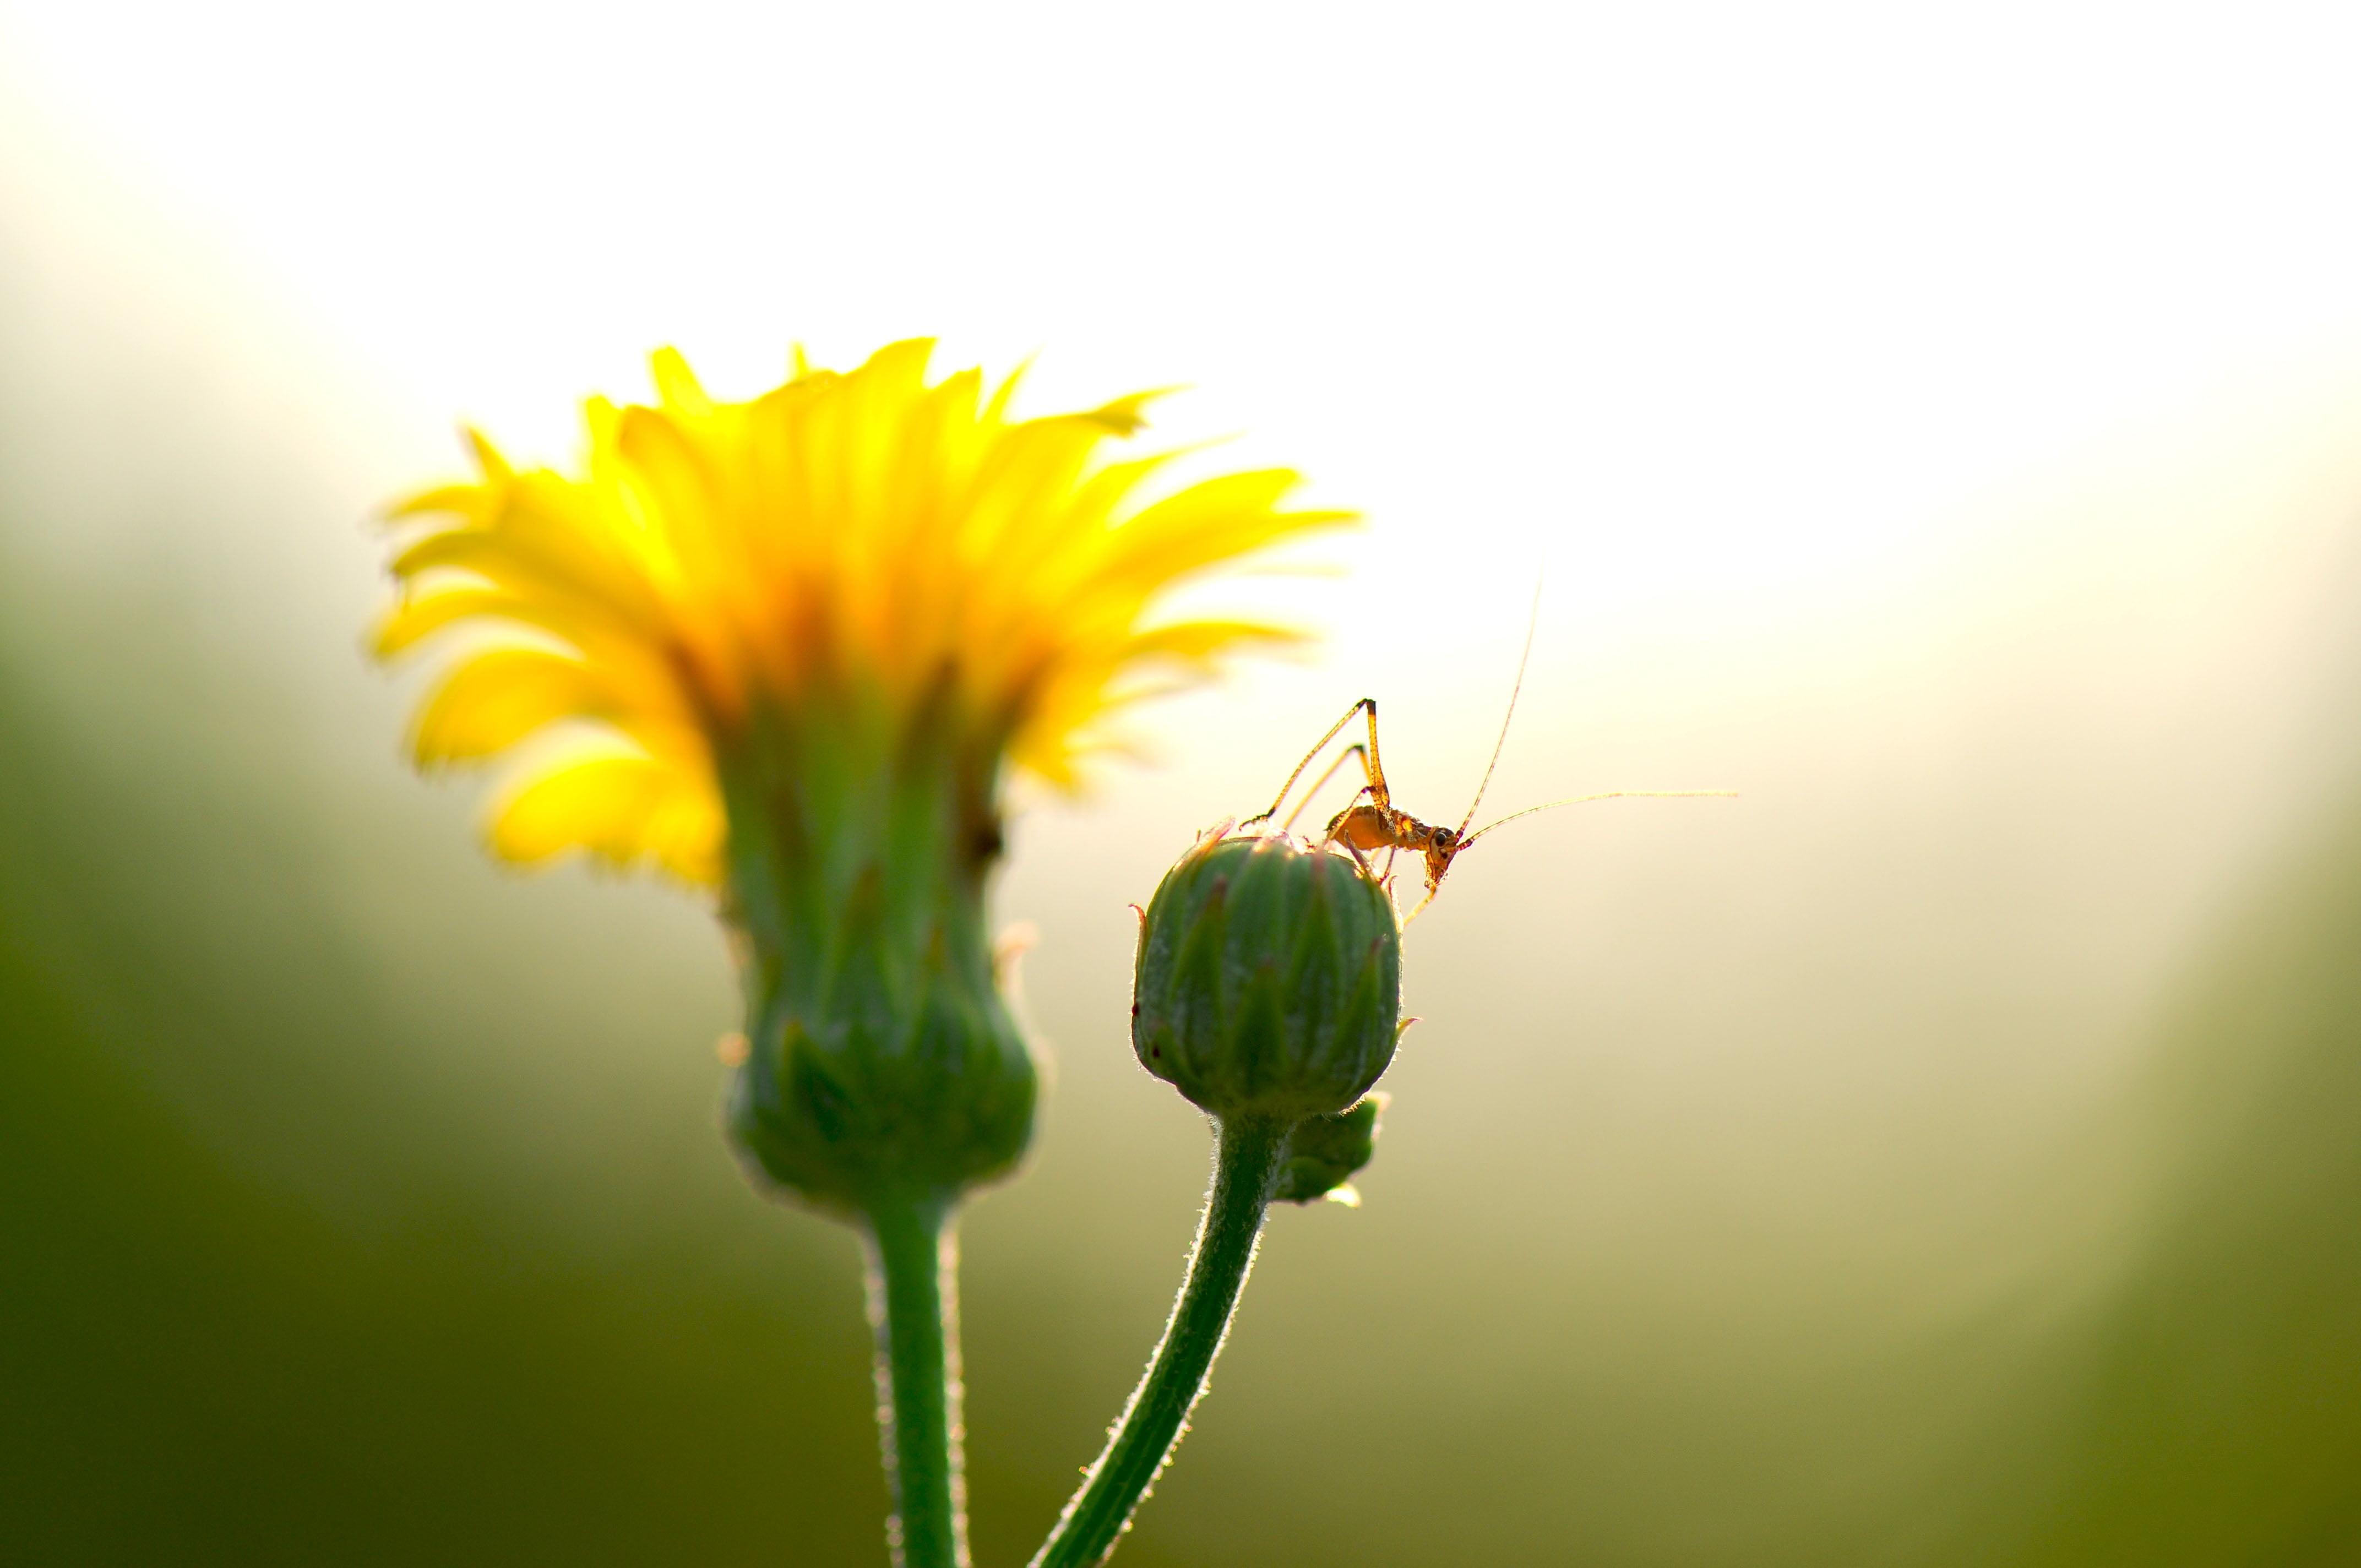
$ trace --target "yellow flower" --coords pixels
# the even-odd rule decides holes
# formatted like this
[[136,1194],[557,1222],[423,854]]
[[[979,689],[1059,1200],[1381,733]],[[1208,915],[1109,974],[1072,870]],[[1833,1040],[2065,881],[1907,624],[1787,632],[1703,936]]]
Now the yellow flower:
[[418,712],[413,751],[422,767],[488,759],[566,721],[585,721],[605,739],[522,777],[496,810],[490,842],[504,858],[532,862],[577,848],[620,866],[652,861],[691,883],[722,884],[730,849],[726,761],[764,715],[850,711],[943,728],[944,754],[964,761],[989,802],[1004,755],[1053,783],[1068,785],[1104,715],[1139,696],[1209,672],[1230,649],[1291,638],[1282,629],[1235,620],[1144,624],[1159,593],[1183,579],[1304,531],[1349,521],[1350,513],[1279,509],[1297,476],[1275,469],[1217,477],[1144,503],[1139,490],[1166,457],[1104,461],[1102,445],[1139,427],[1146,392],[1079,413],[1016,422],[1007,415],[1015,376],[990,391],[973,369],[928,384],[928,342],[890,345],[849,374],[807,369],[750,402],[715,402],[672,350],[655,355],[656,407],[588,403],[589,458],[578,476],[514,469],[478,436],[478,481],[419,495],[399,511],[445,520],[404,547],[390,567],[405,592],[379,631],[377,652],[387,658],[458,623],[490,621],[533,634],[466,654]]

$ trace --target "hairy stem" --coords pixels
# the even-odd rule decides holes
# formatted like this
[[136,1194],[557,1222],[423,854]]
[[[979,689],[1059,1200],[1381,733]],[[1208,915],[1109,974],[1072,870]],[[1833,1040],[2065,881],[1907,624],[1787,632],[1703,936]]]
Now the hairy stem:
[[875,1344],[875,1375],[883,1459],[894,1501],[886,1535],[895,1568],[969,1568],[966,1531],[956,1281],[957,1250],[950,1204],[939,1198],[879,1201],[869,1206],[867,1296]]
[[1202,1394],[1256,1253],[1261,1224],[1290,1131],[1287,1123],[1263,1118],[1235,1117],[1220,1124],[1212,1183],[1187,1275],[1162,1341],[1104,1450],[1033,1562],[1032,1568],[1089,1568],[1105,1560],[1176,1447],[1191,1409]]

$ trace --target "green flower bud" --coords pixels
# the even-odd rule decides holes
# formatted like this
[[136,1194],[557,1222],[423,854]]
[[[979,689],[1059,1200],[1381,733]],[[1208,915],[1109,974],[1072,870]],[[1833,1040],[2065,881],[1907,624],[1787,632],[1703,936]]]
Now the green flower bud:
[[1379,1115],[1388,1099],[1384,1094],[1371,1094],[1339,1115],[1310,1117],[1293,1129],[1272,1200],[1305,1203],[1325,1197],[1356,1206],[1359,1197],[1348,1181],[1373,1156]]
[[1389,1064],[1399,1030],[1400,925],[1388,892],[1344,851],[1278,834],[1230,837],[1210,832],[1166,874],[1144,916],[1136,967],[1133,1042],[1140,1062],[1208,1113],[1274,1117],[1290,1123],[1341,1113],[1361,1097]]

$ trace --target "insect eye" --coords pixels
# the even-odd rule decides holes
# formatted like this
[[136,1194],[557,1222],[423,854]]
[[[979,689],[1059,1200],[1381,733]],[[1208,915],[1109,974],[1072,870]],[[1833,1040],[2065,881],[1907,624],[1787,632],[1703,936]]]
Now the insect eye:
[[1456,841],[1457,836],[1455,830],[1445,828],[1434,829],[1433,837],[1434,841],[1440,848],[1450,849]]

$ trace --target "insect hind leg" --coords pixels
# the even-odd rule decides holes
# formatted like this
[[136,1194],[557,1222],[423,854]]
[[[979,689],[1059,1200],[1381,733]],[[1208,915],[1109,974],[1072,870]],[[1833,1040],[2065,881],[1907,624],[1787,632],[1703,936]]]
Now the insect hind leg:
[[1369,735],[1365,763],[1378,801],[1388,805],[1382,773],[1376,756],[1376,699],[1365,697],[1356,702],[1321,738],[1296,766],[1268,809],[1242,822],[1240,827],[1249,827],[1272,817],[1323,749],[1351,723],[1355,717],[1367,711]]
[[[1357,757],[1361,762],[1366,779],[1368,768],[1366,747],[1362,743],[1356,742],[1345,750],[1308,788],[1281,825],[1282,830],[1291,830],[1296,821],[1325,785],[1344,766],[1346,762]],[[1354,797],[1356,802],[1361,794],[1367,794],[1372,785],[1366,783]]]

